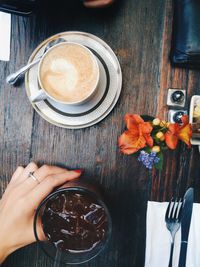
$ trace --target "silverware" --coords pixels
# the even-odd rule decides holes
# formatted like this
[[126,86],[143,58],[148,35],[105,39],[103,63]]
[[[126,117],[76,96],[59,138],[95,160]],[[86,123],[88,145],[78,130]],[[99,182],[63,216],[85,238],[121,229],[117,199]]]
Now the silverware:
[[169,230],[172,238],[171,245],[170,256],[169,265],[167,266],[171,267],[172,265],[173,253],[175,236],[177,232],[180,227],[181,223],[182,209],[183,204],[182,199],[177,200],[177,199],[175,200],[172,198],[168,205],[165,216],[165,220],[167,229]]
[[193,205],[193,200],[194,190],[193,188],[189,188],[186,192],[184,196],[183,204],[183,208],[181,224],[181,247],[179,259],[179,267],[185,267],[186,263],[187,248],[188,240],[189,233],[191,220]]
[[[32,62],[21,68],[17,71],[16,72],[11,74],[6,78],[6,82],[9,84],[14,85],[22,75],[23,75],[31,68],[38,63],[39,63],[43,55],[41,56]],[[58,38],[58,39],[52,41],[48,43],[45,49],[43,54],[47,52],[47,50],[57,44],[62,42],[66,42],[66,40],[62,38]]]
[[54,258],[54,263],[53,267],[59,267],[60,265],[62,253],[57,247],[56,253],[55,260]]

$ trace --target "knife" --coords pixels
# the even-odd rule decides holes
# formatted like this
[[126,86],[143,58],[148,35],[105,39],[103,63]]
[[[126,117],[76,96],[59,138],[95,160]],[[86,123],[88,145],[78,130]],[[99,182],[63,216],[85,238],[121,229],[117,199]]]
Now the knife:
[[179,259],[179,263],[178,267],[185,267],[186,263],[187,247],[188,243],[188,239],[190,227],[192,213],[193,205],[193,200],[194,190],[193,188],[189,188],[186,192],[184,196],[184,201],[182,213],[181,226],[181,246]]

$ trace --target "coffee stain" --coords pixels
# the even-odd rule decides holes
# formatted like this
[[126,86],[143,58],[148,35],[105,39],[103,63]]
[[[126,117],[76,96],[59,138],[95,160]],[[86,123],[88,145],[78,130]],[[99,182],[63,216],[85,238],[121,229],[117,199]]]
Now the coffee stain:
[[118,56],[122,58],[128,58],[129,56],[128,50],[126,49],[118,49],[115,51]]
[[102,163],[103,162],[102,158],[98,155],[96,157],[96,161],[97,165],[98,163]]

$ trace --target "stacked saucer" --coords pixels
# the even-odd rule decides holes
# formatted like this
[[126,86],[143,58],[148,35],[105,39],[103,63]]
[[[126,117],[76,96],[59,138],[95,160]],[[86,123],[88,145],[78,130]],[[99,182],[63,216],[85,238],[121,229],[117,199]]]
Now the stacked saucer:
[[[31,103],[34,108],[44,119],[53,124],[63,128],[76,129],[85,128],[96,124],[107,116],[115,106],[120,95],[122,84],[122,74],[119,62],[116,56],[110,47],[103,41],[94,35],[82,32],[63,32],[47,39],[37,47],[29,59],[29,63],[42,55],[47,44],[50,42],[59,38],[63,38],[68,42],[74,42],[86,46],[95,56],[99,66],[100,74],[100,78],[97,90],[93,97],[86,102],[79,105],[68,105],[59,103],[49,98],[36,103]],[[26,89],[29,100],[31,95],[36,95],[40,88],[39,88],[37,75],[38,71],[38,65],[32,67],[26,75]]]

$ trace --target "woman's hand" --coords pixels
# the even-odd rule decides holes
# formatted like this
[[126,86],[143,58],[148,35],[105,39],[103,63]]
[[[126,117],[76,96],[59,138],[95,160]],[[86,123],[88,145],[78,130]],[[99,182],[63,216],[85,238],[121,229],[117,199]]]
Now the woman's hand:
[[[35,211],[40,203],[55,187],[60,186],[70,180],[77,178],[81,175],[81,171],[77,170],[75,171],[69,171],[65,169],[53,166],[45,165],[39,168],[35,163],[31,163],[25,168],[19,166],[13,175],[9,184],[0,202],[0,263],[2,263],[7,256],[14,251],[28,244],[35,242],[35,239],[33,229],[33,222]],[[34,176],[38,179],[35,180],[29,176],[29,172],[34,172]]]
[[85,0],[84,3],[85,6],[88,7],[93,8],[106,7],[110,5],[115,1],[113,0]]

